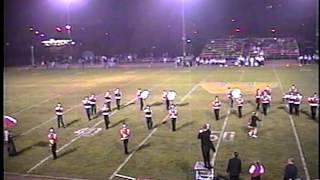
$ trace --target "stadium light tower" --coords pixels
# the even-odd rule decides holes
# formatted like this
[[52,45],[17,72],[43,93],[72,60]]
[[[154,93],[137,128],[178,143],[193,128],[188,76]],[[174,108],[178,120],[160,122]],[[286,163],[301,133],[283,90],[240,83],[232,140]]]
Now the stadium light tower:
[[[64,3],[65,4],[67,9],[66,12],[67,19],[66,20],[67,22],[65,26],[66,32],[67,30],[69,40],[73,41],[72,40],[72,35],[71,33],[72,29],[70,17],[70,10],[71,4],[77,1],[80,1],[78,0],[61,0],[63,4]],[[72,60],[72,46],[70,46],[70,55],[68,59],[71,58],[70,60]]]
[[185,0],[181,0],[182,2],[182,48],[183,60],[185,60],[186,54],[186,36],[185,21]]

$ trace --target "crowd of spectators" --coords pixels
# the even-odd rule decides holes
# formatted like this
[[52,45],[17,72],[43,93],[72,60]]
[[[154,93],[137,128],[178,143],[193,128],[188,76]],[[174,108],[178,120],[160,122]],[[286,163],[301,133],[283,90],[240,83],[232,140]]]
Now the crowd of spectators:
[[297,41],[293,38],[234,38],[230,38],[228,39],[220,39],[210,40],[205,46],[200,56],[210,58],[216,58],[220,56],[223,56],[228,59],[233,58],[239,57],[239,55],[250,56],[262,55],[267,59],[292,59],[296,58],[299,54],[299,47]]

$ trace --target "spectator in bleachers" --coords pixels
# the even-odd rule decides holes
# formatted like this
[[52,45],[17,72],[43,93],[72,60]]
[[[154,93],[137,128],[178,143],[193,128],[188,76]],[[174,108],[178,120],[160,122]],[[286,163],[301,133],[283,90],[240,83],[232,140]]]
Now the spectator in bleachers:
[[311,64],[312,58],[312,56],[310,55],[308,55],[307,60],[307,64]]
[[253,67],[254,66],[255,58],[254,57],[250,57],[249,62],[250,66]]
[[241,55],[238,57],[239,63],[239,65],[242,66],[244,65],[245,58]]
[[304,55],[303,60],[303,64],[307,64],[307,62],[308,56],[306,55]]
[[317,54],[313,54],[312,58],[314,61],[318,61],[319,59],[319,55]]
[[196,66],[199,66],[200,64],[200,57],[196,57]]
[[205,60],[204,62],[204,58],[201,58],[200,60],[200,64],[204,64]]
[[303,63],[304,56],[300,55],[298,58],[299,64],[302,65]]

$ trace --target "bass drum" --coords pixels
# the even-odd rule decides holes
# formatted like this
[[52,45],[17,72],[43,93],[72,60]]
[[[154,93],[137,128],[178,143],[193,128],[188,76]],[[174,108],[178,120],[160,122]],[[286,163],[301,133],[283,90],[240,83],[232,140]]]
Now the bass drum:
[[168,100],[173,101],[174,100],[176,96],[176,92],[174,91],[169,91],[167,95]]
[[240,98],[241,94],[241,90],[239,89],[233,89],[231,95],[232,93],[232,98],[236,98],[234,99]]
[[148,90],[144,90],[143,92],[142,90],[141,96],[143,99],[147,99],[149,97],[150,93]]

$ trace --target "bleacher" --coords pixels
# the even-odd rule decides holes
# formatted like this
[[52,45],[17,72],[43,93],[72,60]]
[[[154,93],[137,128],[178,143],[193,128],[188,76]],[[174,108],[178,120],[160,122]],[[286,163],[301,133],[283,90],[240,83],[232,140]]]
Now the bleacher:
[[248,56],[246,55],[253,56],[262,51],[265,58],[268,59],[296,59],[299,55],[299,49],[297,41],[293,38],[230,38],[226,39],[212,39],[208,41],[201,52],[200,57],[205,58],[219,58],[223,57],[227,59],[235,59],[241,55]]

